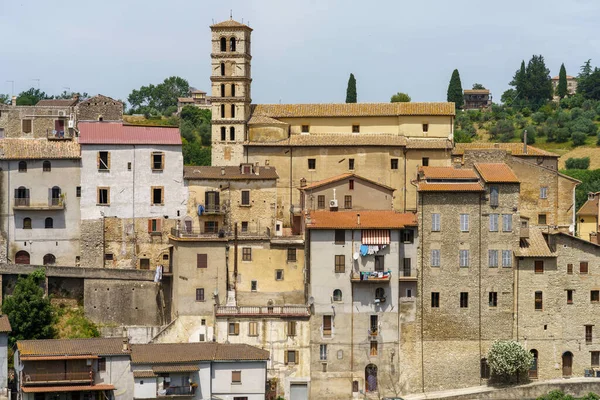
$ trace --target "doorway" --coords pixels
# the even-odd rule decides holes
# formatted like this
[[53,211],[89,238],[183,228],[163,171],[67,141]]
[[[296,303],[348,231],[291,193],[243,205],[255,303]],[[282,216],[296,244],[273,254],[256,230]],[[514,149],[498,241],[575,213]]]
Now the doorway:
[[530,367],[528,375],[530,379],[537,379],[538,377],[538,351],[534,349],[533,349],[529,352],[532,354],[533,358],[531,367]]
[[306,384],[291,384],[290,387],[290,399],[293,400],[308,400],[308,385]]
[[568,351],[562,354],[562,361],[563,377],[571,377],[572,373],[573,354]]

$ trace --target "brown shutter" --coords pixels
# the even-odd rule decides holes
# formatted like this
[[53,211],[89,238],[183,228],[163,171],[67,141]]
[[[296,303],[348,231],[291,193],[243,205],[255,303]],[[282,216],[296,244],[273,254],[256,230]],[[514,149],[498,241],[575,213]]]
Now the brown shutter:
[[100,153],[98,150],[97,155],[97,168],[99,171],[100,167]]
[[239,323],[235,323],[235,335],[239,335]]
[[197,254],[197,268],[207,268],[207,254]]
[[587,274],[588,272],[588,262],[580,262],[580,273],[583,274]]
[[161,187],[161,204],[164,204],[164,191],[165,193],[164,187]]
[[151,152],[150,155],[150,164],[151,170],[152,170],[156,169],[154,167],[154,154],[156,153]]
[[152,232],[152,219],[148,219],[148,231],[149,233]]
[[161,153],[161,170],[164,170],[165,157],[165,153]]
[[111,153],[109,152],[107,152],[107,169],[109,169],[110,171],[111,165]]
[[101,203],[100,202],[100,188],[97,188],[97,204]]
[[156,229],[158,232],[162,232],[162,219],[157,219],[157,223],[156,224],[157,228]]
[[107,192],[107,204],[110,204],[110,187],[106,188]]
[[284,350],[284,364],[286,364],[287,366],[288,362],[288,351],[286,350]]
[[299,365],[299,351],[297,350],[294,351],[295,355],[295,364],[298,365]]
[[567,267],[567,274],[572,274],[573,272],[573,264],[568,264]]

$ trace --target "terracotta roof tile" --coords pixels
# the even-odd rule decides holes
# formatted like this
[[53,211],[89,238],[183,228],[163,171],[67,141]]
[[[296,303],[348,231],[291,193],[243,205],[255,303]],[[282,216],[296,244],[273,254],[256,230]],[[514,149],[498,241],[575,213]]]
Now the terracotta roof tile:
[[592,215],[597,216],[599,212],[599,207],[600,193],[598,193],[592,198],[594,199],[588,199],[584,204],[579,210],[576,215]]
[[[204,179],[217,180],[270,180],[279,178],[275,168],[270,166],[258,166],[258,173],[246,174],[241,174],[241,168],[237,166],[226,166],[222,167],[214,166],[184,166],[184,179],[196,179],[200,180]],[[256,166],[252,167],[257,171],[256,170]]]
[[441,183],[437,183],[419,182],[417,191],[422,192],[441,192],[445,191],[454,192],[481,192],[484,190],[480,183],[459,183],[453,182]]
[[419,172],[423,174],[424,178],[429,179],[462,179],[469,180],[478,179],[477,174],[471,169],[462,169],[451,167],[440,167],[426,166],[419,168]]
[[158,376],[151,370],[134,370],[133,373],[134,378],[152,378]]
[[0,139],[0,159],[9,160],[23,160],[46,159],[81,159],[79,143],[72,141],[51,141],[44,139],[9,138]]
[[[399,229],[408,226],[417,226],[416,214],[410,213],[398,213],[394,211],[384,211],[362,210],[360,211],[312,211],[310,214],[310,223],[306,225],[310,229]],[[358,224],[358,214],[360,214],[360,224]]]
[[556,257],[556,253],[552,253],[540,229],[535,227],[529,226],[529,237],[526,239],[520,239],[520,248],[516,255],[522,257]]
[[68,107],[75,106],[78,102],[78,100],[74,99],[70,98],[72,99],[45,99],[39,100],[36,106],[45,106],[64,107]]
[[492,183],[519,183],[519,180],[512,170],[507,164],[503,163],[475,163],[474,165],[477,170],[485,182]]
[[345,173],[340,175],[339,175],[328,178],[318,181],[312,183],[304,187],[298,188],[301,190],[307,190],[316,188],[332,183],[340,181],[351,178],[354,178],[360,180],[366,181],[389,190],[394,191],[395,189],[386,185],[380,183],[363,177],[352,173]]
[[23,340],[17,342],[17,346],[20,353],[24,356],[78,355],[118,355],[129,354],[129,351],[123,353],[123,341],[128,339],[118,337],[116,338],[101,338],[79,339],[58,339],[36,340]]
[[499,143],[477,142],[473,143],[456,143],[453,154],[458,155],[464,154],[465,150],[493,150],[497,149],[504,150],[515,156],[534,156],[559,157],[559,155],[528,145],[527,148],[527,155],[523,151],[523,143]]
[[252,105],[252,115],[264,115],[274,118],[297,117],[353,117],[376,116],[400,116],[423,115],[455,115],[455,108],[454,103],[444,102],[434,103],[414,102],[399,102],[397,103],[336,103],[314,104],[264,104]]
[[164,145],[182,145],[179,128],[175,127],[164,127],[125,125],[119,122],[80,122],[78,126],[80,133],[79,143],[83,145],[86,144],[120,144],[131,145],[135,144]]
[[463,91],[465,95],[466,94],[488,94],[491,92],[487,89],[468,89]]
[[64,392],[87,391],[97,391],[114,390],[116,386],[109,384],[96,384],[94,385],[88,385],[66,386],[22,386],[21,388],[24,393],[43,393]]
[[138,344],[132,345],[131,362],[134,364],[188,364],[194,362],[220,360],[269,360],[269,352],[246,344],[195,343],[170,343],[168,344]]
[[406,146],[408,139],[404,136],[388,134],[366,134],[362,135],[354,134],[310,134],[306,135],[296,134],[292,134],[290,138],[274,142],[246,142],[246,145],[251,146],[264,147],[262,146],[304,147],[339,146]]
[[[568,75],[566,75],[566,79],[575,79],[575,77]],[[559,80],[560,78],[559,76],[555,76],[551,79],[554,80]]]
[[179,364],[177,365],[158,365],[152,367],[152,371],[156,373],[182,372],[190,372],[199,371],[199,364]]
[[265,124],[268,125],[290,125],[286,123],[270,117],[262,115],[254,115],[249,119],[248,124],[251,125]]
[[176,100],[181,103],[192,103],[194,102],[194,98],[180,97]]
[[445,139],[437,139],[429,138],[425,139],[411,138],[407,138],[406,148],[411,149],[433,149],[431,148],[440,149],[452,149],[452,141]]
[[10,332],[12,331],[9,319],[7,315],[0,315],[0,332],[4,333],[6,332]]
[[232,28],[230,27],[239,28],[244,28],[249,30],[253,30],[250,27],[244,24],[238,22],[232,19],[214,24],[210,26],[211,29],[216,28]]

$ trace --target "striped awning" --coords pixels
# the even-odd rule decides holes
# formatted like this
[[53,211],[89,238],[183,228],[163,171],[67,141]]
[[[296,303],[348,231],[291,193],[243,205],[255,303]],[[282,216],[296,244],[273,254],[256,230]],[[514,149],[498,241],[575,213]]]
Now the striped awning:
[[384,229],[370,229],[366,230],[361,230],[361,238],[362,244],[371,245],[390,245],[390,230]]

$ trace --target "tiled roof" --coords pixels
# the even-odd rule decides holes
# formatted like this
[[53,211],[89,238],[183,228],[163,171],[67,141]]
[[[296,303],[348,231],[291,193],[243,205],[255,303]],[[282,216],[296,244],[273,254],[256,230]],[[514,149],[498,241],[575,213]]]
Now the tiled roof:
[[468,90],[464,90],[464,94],[489,94],[489,90],[487,89],[474,89]]
[[[399,229],[408,226],[417,226],[416,214],[410,213],[398,213],[394,211],[384,211],[362,210],[360,211],[312,211],[310,214],[310,223],[306,224],[309,229]],[[358,222],[358,214],[360,214],[360,225]]]
[[84,122],[77,124],[80,132],[79,144],[117,144],[132,145],[136,144],[177,145],[181,146],[182,143],[179,128],[175,127],[166,127],[144,126],[127,125],[117,122]]
[[450,116],[455,115],[455,108],[454,103],[444,102],[435,103],[403,102],[395,103],[336,103],[314,104],[264,104],[252,105],[252,115],[262,115],[275,118],[296,117],[355,117],[378,116],[400,116],[423,115],[446,115]]
[[9,319],[7,315],[0,315],[0,332],[4,333],[6,332],[10,332],[12,331]]
[[519,183],[520,181],[509,166],[504,163],[475,163],[474,165],[477,170],[485,182],[492,183]]
[[269,360],[269,352],[246,344],[195,343],[171,343],[169,344],[140,344],[132,345],[132,350],[131,359],[133,364],[165,364],[188,363],[202,361],[225,360]]
[[[246,174],[241,174],[241,168],[237,166],[225,166],[221,167],[215,166],[184,166],[184,179],[199,179],[222,180],[265,180],[278,179],[279,177],[274,167],[268,166],[258,166],[258,173]],[[254,170],[256,171],[256,166],[253,166]]]
[[422,172],[424,177],[427,179],[465,179],[469,180],[478,179],[477,174],[471,169],[462,169],[451,167],[441,167],[425,166],[419,168],[419,172]]
[[152,378],[158,376],[151,370],[134,370],[133,373],[134,378]]
[[344,146],[406,146],[408,139],[404,136],[388,134],[366,134],[362,135],[354,134],[310,134],[306,135],[298,134],[293,134],[287,139],[274,142],[246,142],[246,145],[260,147],[266,146],[301,147]]
[[484,190],[480,183],[458,183],[454,182],[442,183],[438,183],[418,182],[418,192],[442,192],[446,191],[453,192],[480,192]]
[[192,372],[200,370],[198,364],[179,364],[177,365],[160,365],[152,367],[152,371],[156,373],[182,372]]
[[406,148],[411,149],[452,149],[452,141],[445,139],[437,139],[429,138],[425,139],[413,138],[407,138]]
[[540,229],[535,227],[529,226],[529,237],[525,239],[520,239],[520,248],[516,255],[522,257],[556,257],[556,253],[552,253]]
[[[576,79],[573,76],[567,75],[566,74],[566,79]],[[551,79],[554,80],[559,80],[560,78],[559,76],[555,76]]]
[[46,139],[10,138],[0,139],[0,159],[7,160],[24,160],[47,159],[77,159],[81,158],[79,143],[72,141],[50,141]]
[[87,391],[97,391],[114,390],[116,386],[109,384],[96,384],[94,385],[88,385],[66,386],[22,386],[21,390],[26,393],[43,393],[64,392]]
[[600,193],[594,196],[593,199],[588,199],[584,204],[579,210],[576,215],[592,215],[597,216],[599,213],[599,207]]
[[74,355],[116,355],[129,354],[129,351],[123,352],[123,341],[128,338],[101,338],[79,339],[58,339],[36,340],[24,340],[16,342],[18,349],[21,355],[26,356]]
[[492,150],[497,149],[504,150],[515,156],[534,156],[559,157],[559,155],[528,145],[527,148],[527,155],[523,151],[523,143],[499,143],[477,142],[473,143],[456,143],[453,154],[458,155],[464,154],[465,150]]
[[194,101],[194,99],[192,98],[178,98],[178,102],[182,103],[186,102],[187,103],[193,103]]
[[248,125],[258,124],[277,125],[289,125],[286,123],[270,117],[262,115],[254,115],[248,120]]
[[352,173],[346,173],[339,175],[328,178],[318,181],[312,183],[306,186],[298,188],[301,190],[307,190],[316,188],[332,183],[347,179],[352,178],[369,182],[376,185],[389,190],[394,191],[395,189],[386,185],[380,183],[363,177]]
[[194,88],[190,88],[190,93],[196,93],[205,94],[208,93],[199,89]]
[[211,25],[210,28],[232,28],[230,27],[239,28],[244,28],[249,30],[253,30],[248,26],[246,25],[238,22],[232,19]]
[[86,104],[84,103],[98,102],[102,101],[103,102],[113,102],[117,103],[122,104],[121,101],[111,98],[111,97],[100,94],[97,95],[89,98],[79,103],[79,105]]
[[45,106],[66,107],[75,106],[78,102],[78,100],[76,99],[70,98],[72,99],[47,99],[39,100],[36,106]]

